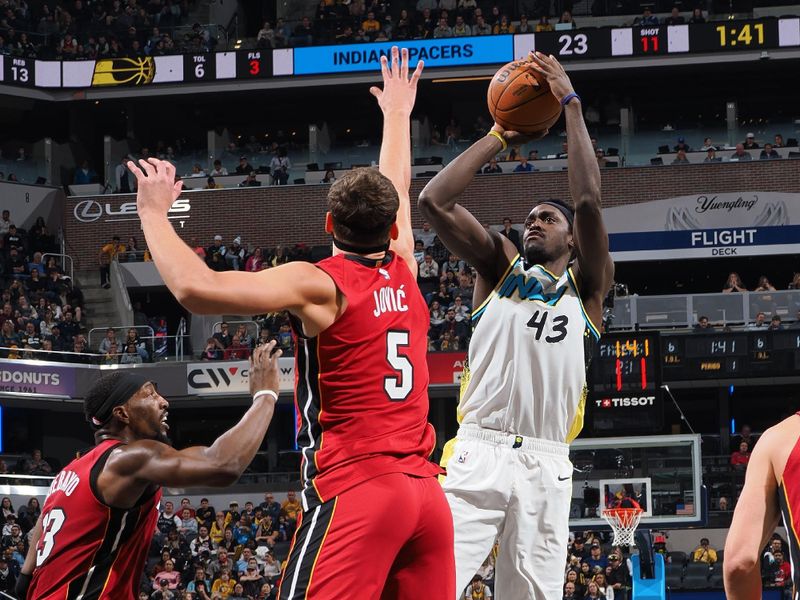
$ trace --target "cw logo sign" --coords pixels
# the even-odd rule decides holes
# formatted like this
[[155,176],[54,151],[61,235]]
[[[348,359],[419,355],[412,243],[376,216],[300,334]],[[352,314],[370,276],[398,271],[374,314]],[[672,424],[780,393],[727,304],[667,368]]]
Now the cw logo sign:
[[230,367],[226,368],[217,368],[195,369],[188,374],[188,378],[190,386],[200,389],[212,388],[222,386],[230,386],[234,378],[238,377],[244,379],[248,378],[248,371],[237,367]]
[[248,379],[249,371],[249,366],[246,360],[214,365],[207,363],[193,364],[187,365],[187,386],[189,393],[196,393],[204,395],[213,394],[249,393]]
[[[249,361],[231,361],[220,363],[192,363],[187,365],[187,373],[186,377],[188,394],[205,396],[214,395],[249,395]],[[294,360],[289,357],[279,359],[280,374],[279,379],[280,391],[284,392],[293,390],[294,384]]]

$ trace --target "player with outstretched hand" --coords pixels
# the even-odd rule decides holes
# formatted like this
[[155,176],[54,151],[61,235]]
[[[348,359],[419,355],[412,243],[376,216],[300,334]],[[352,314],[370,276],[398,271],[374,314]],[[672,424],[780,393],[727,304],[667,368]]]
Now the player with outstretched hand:
[[447,248],[477,269],[472,318],[473,333],[468,354],[467,380],[458,409],[460,424],[456,440],[447,446],[441,463],[448,469],[443,484],[454,519],[457,590],[463,590],[490,551],[496,536],[499,540],[496,573],[496,597],[502,600],[552,600],[562,595],[564,550],[568,540],[568,515],[573,486],[568,444],[579,434],[583,424],[587,364],[599,333],[603,300],[613,278],[613,263],[608,252],[608,237],[601,216],[600,172],[581,111],[581,102],[562,66],[554,57],[532,53],[529,67],[543,74],[566,114],[569,188],[573,203],[557,199],[536,199],[525,221],[523,257],[506,237],[486,229],[458,200],[482,165],[508,145],[540,137],[547,132],[525,135],[495,126],[488,135],[471,146],[430,181],[419,198],[420,209]]
[[173,448],[168,441],[168,401],[159,394],[154,384],[131,370],[119,370],[99,378],[84,400],[85,415],[95,432],[95,448],[67,465],[53,480],[39,520],[34,528],[31,544],[14,592],[20,600],[62,600],[66,598],[95,598],[99,600],[131,600],[137,597],[137,589],[156,526],[162,486],[226,486],[235,482],[251,462],[260,446],[272,418],[279,388],[279,360],[281,353],[273,341],[256,349],[251,359],[249,381],[253,404],[237,424],[208,447]]
[[187,309],[200,314],[259,314],[288,310],[296,343],[296,403],[303,489],[300,495],[302,510],[278,596],[280,600],[330,600],[356,596],[365,600],[383,598],[454,597],[452,522],[444,495],[436,478],[442,470],[428,459],[435,445],[435,434],[427,419],[429,407],[426,352],[429,317],[427,306],[417,286],[409,194],[411,171],[410,120],[423,63],[409,76],[408,51],[395,48],[382,61],[383,88],[370,88],[384,116],[379,169],[365,168],[348,171],[329,188],[326,228],[333,238],[333,256],[318,263],[294,262],[256,273],[213,271],[178,237],[166,214],[182,190],[174,182],[175,169],[169,163],[152,159],[129,165],[139,184],[137,202],[144,232],[155,264],[169,289]]
[[786,528],[789,554],[792,558],[792,582],[794,599],[800,587],[800,575],[794,557],[800,556],[800,540],[796,526],[800,512],[800,413],[796,413],[765,431],[754,448],[747,466],[744,487],[738,499],[726,541],[723,568],[724,584],[727,600],[760,600],[762,595],[761,559],[763,550],[782,518]]

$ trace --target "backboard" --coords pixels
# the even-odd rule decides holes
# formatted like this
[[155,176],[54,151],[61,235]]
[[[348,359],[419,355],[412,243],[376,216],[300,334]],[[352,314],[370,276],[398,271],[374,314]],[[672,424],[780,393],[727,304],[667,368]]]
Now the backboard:
[[570,530],[594,529],[607,526],[602,516],[602,509],[614,506],[627,497],[636,501],[644,511],[640,526],[653,529],[676,528],[702,525],[706,518],[706,497],[702,482],[700,435],[671,435],[665,436],[620,437],[585,439],[578,439],[571,444],[570,457],[574,467],[572,500],[570,514]]

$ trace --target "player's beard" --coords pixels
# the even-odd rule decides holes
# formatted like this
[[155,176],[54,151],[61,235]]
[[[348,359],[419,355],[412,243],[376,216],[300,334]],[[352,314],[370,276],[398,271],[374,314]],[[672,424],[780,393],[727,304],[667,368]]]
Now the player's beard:
[[169,437],[168,432],[160,428],[159,427],[159,431],[155,439],[160,442],[168,445],[173,447],[173,442]]
[[539,264],[540,265],[548,264],[553,258],[543,248],[530,245],[525,249],[525,260],[527,265],[530,266]]

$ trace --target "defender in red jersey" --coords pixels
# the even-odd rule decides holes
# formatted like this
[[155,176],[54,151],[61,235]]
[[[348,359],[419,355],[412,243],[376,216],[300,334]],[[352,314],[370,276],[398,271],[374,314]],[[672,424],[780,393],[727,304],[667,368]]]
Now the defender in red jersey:
[[302,451],[303,509],[278,596],[283,600],[305,599],[450,598],[455,596],[452,518],[436,477],[441,470],[427,460],[434,446],[434,434],[428,422],[426,338],[429,323],[428,310],[417,287],[410,214],[410,118],[422,63],[409,79],[407,50],[391,49],[391,64],[382,57],[383,89],[371,88],[385,117],[379,169],[350,170],[329,188],[326,230],[333,235],[334,256],[317,264],[294,262],[256,273],[211,271],[178,236],[166,215],[181,190],[173,165],[153,159],[129,165],[139,183],[137,202],[145,236],[160,274],[177,299],[193,313],[260,314],[288,309],[297,339],[296,375],[297,439]]
[[96,446],[90,452],[68,464],[52,481],[16,590],[18,598],[32,600],[129,600],[137,597],[137,586],[156,525],[162,486],[228,485],[237,479],[253,459],[272,417],[278,389],[278,352],[270,358],[275,342],[257,348],[251,363],[250,387],[254,397],[253,405],[238,424],[224,434],[210,448],[194,447],[179,451],[168,446],[167,401],[159,395],[152,383],[128,371],[118,371],[100,378],[85,399],[85,412],[95,431]]
[[751,454],[747,467],[744,487],[736,505],[732,522],[725,545],[725,560],[723,564],[724,581],[727,600],[760,600],[762,596],[761,553],[781,520],[787,532],[789,552],[784,548],[784,555],[790,556],[792,580],[792,600],[800,600],[800,413],[796,413],[764,432]]

